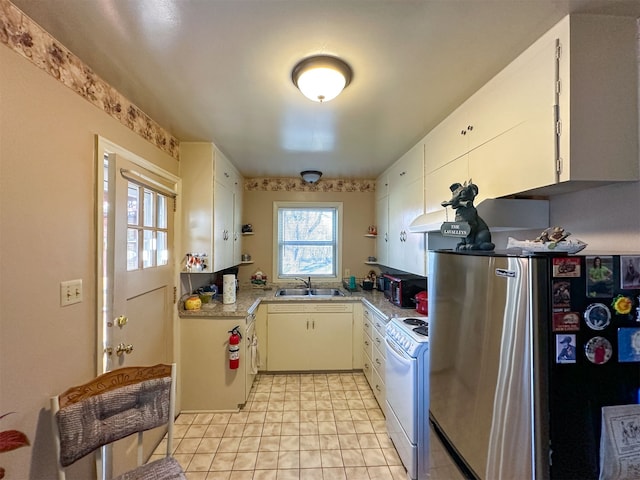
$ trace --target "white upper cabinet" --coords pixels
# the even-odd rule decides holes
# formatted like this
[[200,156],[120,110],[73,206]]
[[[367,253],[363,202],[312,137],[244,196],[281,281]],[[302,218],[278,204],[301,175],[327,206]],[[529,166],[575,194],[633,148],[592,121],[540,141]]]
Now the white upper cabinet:
[[185,252],[205,254],[209,257],[207,272],[219,271],[239,264],[241,253],[241,222],[242,178],[239,173],[220,151],[212,143],[196,143],[182,142],[181,147],[181,157],[180,168],[182,181],[182,199],[183,213],[182,246]]
[[[389,188],[387,212],[387,258],[385,263],[380,258],[380,250],[378,250],[378,262],[392,268],[424,276],[426,271],[425,239],[423,235],[416,235],[409,232],[409,225],[418,216],[424,213],[424,153],[422,144],[418,144],[404,155],[385,172]],[[380,211],[385,206],[378,201],[378,223],[384,218]]]
[[520,194],[529,195],[551,195],[618,181],[635,181],[639,179],[638,146],[636,24],[633,18],[593,15],[575,15],[562,20],[465,102],[425,137],[425,213],[439,212],[438,222],[444,220],[444,209],[439,204],[450,197],[450,184],[471,179],[480,188],[476,204],[486,198],[497,198]]

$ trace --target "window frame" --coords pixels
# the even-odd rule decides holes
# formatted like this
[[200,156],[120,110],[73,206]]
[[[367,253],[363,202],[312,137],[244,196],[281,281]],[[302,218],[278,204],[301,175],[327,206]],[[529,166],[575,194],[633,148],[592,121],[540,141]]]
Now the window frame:
[[342,261],[343,221],[343,202],[298,202],[277,201],[273,203],[273,281],[276,283],[282,283],[291,282],[297,276],[304,276],[302,275],[294,275],[280,276],[280,254],[279,236],[280,232],[279,217],[279,213],[280,209],[309,209],[328,208],[335,209],[336,213],[336,242],[335,275],[312,275],[311,278],[320,279],[327,282],[336,281],[341,281]]

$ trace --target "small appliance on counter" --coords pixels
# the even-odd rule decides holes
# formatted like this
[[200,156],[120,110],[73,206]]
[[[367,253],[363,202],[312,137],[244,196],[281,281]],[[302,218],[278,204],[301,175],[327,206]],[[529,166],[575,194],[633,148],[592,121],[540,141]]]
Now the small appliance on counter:
[[417,293],[414,299],[415,303],[415,307],[417,312],[428,316],[428,295],[427,290]]
[[385,279],[385,295],[391,303],[401,308],[415,308],[414,298],[416,294],[427,289],[427,279],[423,277],[407,274],[387,274],[383,275]]

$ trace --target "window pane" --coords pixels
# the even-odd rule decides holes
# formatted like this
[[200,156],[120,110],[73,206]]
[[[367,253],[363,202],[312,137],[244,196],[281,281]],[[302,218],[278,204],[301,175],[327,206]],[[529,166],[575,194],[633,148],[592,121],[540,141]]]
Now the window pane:
[[151,190],[144,189],[144,227],[153,227],[154,225],[155,215],[154,194]]
[[296,207],[294,208],[280,208],[278,218],[279,258],[278,273],[280,277],[293,276],[337,276],[337,208]]
[[333,267],[334,263],[333,246],[302,246],[284,245],[282,255],[282,274],[295,276],[298,275],[334,275],[335,272]]
[[167,236],[166,232],[158,231],[157,234],[156,246],[157,250],[157,265],[168,265],[168,255]]
[[139,207],[139,188],[136,184],[128,183],[128,200],[127,205],[128,225],[138,225],[139,223],[138,217]]
[[167,197],[161,195],[157,195],[158,207],[158,211],[157,228],[167,229]]
[[331,242],[334,238],[334,214],[333,210],[301,209],[283,211],[282,241],[326,241]]
[[143,232],[144,243],[143,250],[143,268],[153,267],[155,258],[155,244],[154,231],[145,229]]
[[129,228],[127,231],[127,270],[129,271],[138,269],[138,230]]

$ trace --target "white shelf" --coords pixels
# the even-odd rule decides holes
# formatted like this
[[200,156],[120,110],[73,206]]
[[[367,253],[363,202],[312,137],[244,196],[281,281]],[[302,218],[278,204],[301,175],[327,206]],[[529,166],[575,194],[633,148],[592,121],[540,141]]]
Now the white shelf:
[[378,263],[376,262],[365,261],[364,263],[368,265],[378,265]]
[[373,238],[377,238],[377,235],[373,234],[365,234],[364,237]]
[[242,235],[245,236],[254,235],[254,232],[242,232]]
[[241,263],[241,265],[248,264],[252,264],[255,262],[253,261],[241,261],[240,265]]

